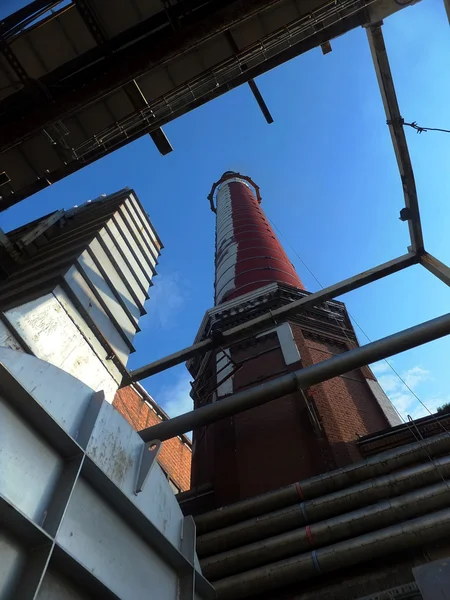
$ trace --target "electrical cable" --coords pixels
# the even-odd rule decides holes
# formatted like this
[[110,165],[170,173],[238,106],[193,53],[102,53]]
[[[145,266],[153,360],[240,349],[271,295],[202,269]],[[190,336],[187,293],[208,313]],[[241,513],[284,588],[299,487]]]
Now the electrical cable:
[[[450,434],[450,432],[447,430],[426,405],[411,388],[404,379],[387,359],[384,359],[384,361],[392,371],[414,397],[426,410],[433,417],[443,430],[446,433]],[[269,219],[274,227],[285,240],[296,256],[321,288],[324,289],[323,285],[290,243],[286,237],[271,219]],[[351,314],[347,309],[347,312],[350,318],[370,343],[373,341],[371,339],[362,327]],[[407,424],[404,418],[393,404],[394,408],[401,420]],[[344,334],[349,342],[351,342],[348,337],[342,324],[336,319],[336,322],[342,327]]]
[[405,122],[402,118],[402,123],[404,126],[408,126],[414,129],[420,134],[424,132],[433,131],[441,132],[446,133],[450,133],[450,130],[446,129],[437,128],[423,127],[419,126],[416,121],[409,123]]
[[[412,417],[409,414],[406,421],[395,405],[391,403],[400,420],[405,424],[416,441],[418,442],[427,458],[435,468],[444,484],[450,489],[450,483],[441,473],[434,459],[429,453],[425,446],[422,445],[423,437]],[[417,395],[388,361],[383,359],[399,379],[420,403],[430,414],[448,436],[450,433],[442,423],[436,417],[420,399]],[[272,220],[269,218],[272,224],[279,233],[286,241],[289,246],[297,257],[321,288],[324,289],[323,285],[301,257],[286,237]],[[354,322],[370,343],[372,341],[363,329],[347,310],[347,313],[352,321]],[[349,338],[343,324],[335,317],[336,322],[342,329],[343,333],[349,344],[354,344]],[[417,433],[413,430],[416,429]]]

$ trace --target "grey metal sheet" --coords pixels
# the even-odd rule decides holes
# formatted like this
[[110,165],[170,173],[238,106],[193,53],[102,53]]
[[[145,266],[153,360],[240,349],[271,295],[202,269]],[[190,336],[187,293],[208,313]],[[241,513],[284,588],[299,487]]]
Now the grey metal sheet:
[[123,280],[108,256],[103,249],[98,240],[94,240],[89,246],[97,259],[101,264],[107,275],[116,289],[125,305],[133,317],[136,323],[140,317],[140,309],[133,298]]
[[269,34],[284,26],[288,23],[300,17],[300,13],[294,2],[290,1],[291,2],[280,3],[271,9],[269,9],[261,13],[259,19],[266,34]]
[[67,37],[70,39],[77,54],[80,55],[96,46],[96,43],[94,39],[75,6],[69,10],[66,10],[58,16],[58,20]]
[[22,147],[31,164],[39,175],[43,176],[51,171],[55,170],[63,166],[63,162],[56,152],[49,139],[42,133],[27,140],[23,143]]
[[142,306],[146,299],[146,295],[141,287],[138,286],[134,275],[130,269],[127,263],[112,240],[112,236],[104,228],[99,232],[99,237],[112,258],[118,266],[136,298],[138,302],[140,302]]
[[26,561],[26,551],[16,540],[4,532],[0,530],[0,600],[6,600],[11,597]]
[[11,44],[11,48],[19,61],[29,76],[34,79],[38,79],[47,72],[47,69],[29,42],[28,35],[24,35],[16,38]]
[[0,55],[0,101],[15,92],[21,89],[23,86],[15,72],[10,68],[4,57]]
[[138,83],[148,102],[156,99],[172,90],[174,88],[174,84],[170,77],[166,67],[160,67],[147,74],[142,76],[138,79]]
[[[46,22],[44,26],[35,28],[27,34],[28,41],[32,46],[35,52],[38,53],[48,72],[75,58],[77,54],[70,41],[67,37],[64,30],[61,26],[57,17]],[[51,40],[51,45],[48,41]]]
[[54,569],[49,569],[46,573],[36,598],[36,600],[93,600],[93,596],[81,589],[61,574]]
[[127,0],[123,0],[112,2],[104,2],[104,0],[90,0],[99,21],[104,27],[110,39],[119,33],[137,24],[141,19],[132,2]]
[[191,52],[175,60],[168,65],[168,71],[172,80],[174,81],[175,85],[180,85],[199,75],[203,70],[204,68],[197,52]]
[[161,0],[132,0],[133,5],[137,10],[141,17],[142,18],[147,18],[159,12],[161,12],[162,8],[162,4]]
[[102,581],[108,581],[108,587],[122,599],[130,596],[130,579],[133,580],[133,600],[148,600],[150,589],[155,598],[176,597],[176,581],[170,568],[123,520],[119,519],[113,509],[83,480],[79,480],[75,488],[57,538],[58,544],[65,548],[82,564],[91,570]]
[[126,365],[130,351],[128,347],[111,321],[98,300],[92,292],[76,267],[71,267],[64,277],[68,285],[84,309],[108,342],[114,352],[122,363]]
[[230,44],[224,35],[216,36],[201,46],[197,52],[203,64],[206,69],[210,68],[224,60],[230,57],[234,54]]
[[[30,184],[37,179],[35,172],[26,161],[21,153],[19,148],[16,147],[0,156],[0,172],[5,171],[11,180],[9,185],[16,191],[19,190],[22,186]],[[0,186],[0,194],[2,194],[2,189]]]
[[100,132],[107,127],[115,122],[114,116],[110,114],[109,110],[104,101],[100,101],[85,108],[76,115],[85,132],[90,136]]
[[110,95],[105,101],[110,110],[113,114],[116,120],[122,119],[135,111],[135,109],[130,99],[127,95],[123,89],[122,89]]
[[0,397],[0,437],[1,441],[0,464],[0,494],[30,518],[37,523],[41,523],[52,492],[62,468],[62,460],[50,446],[41,438],[37,436],[33,428],[24,421],[10,406],[4,399]]
[[418,566],[413,569],[413,574],[424,600],[450,600],[450,557]]
[[80,256],[79,261],[86,275],[96,288],[102,300],[111,313],[112,317],[116,320],[117,324],[122,330],[126,337],[131,343],[136,333],[136,325],[133,326],[124,310],[117,301],[112,290],[102,276],[96,264],[86,251]]

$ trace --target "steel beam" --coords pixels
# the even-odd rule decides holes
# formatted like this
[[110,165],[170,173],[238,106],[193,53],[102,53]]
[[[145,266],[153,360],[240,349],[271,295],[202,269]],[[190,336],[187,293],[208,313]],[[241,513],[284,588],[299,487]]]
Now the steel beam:
[[450,312],[438,318],[434,319],[379,340],[335,356],[319,363],[287,374],[263,384],[242,391],[214,403],[209,404],[187,413],[140,431],[141,438],[145,441],[157,439],[163,441],[258,406],[297,391],[325,381],[366,365],[386,358],[450,334]]
[[[273,325],[274,321],[281,322],[305,309],[316,305],[361,287],[417,263],[419,258],[411,253],[404,255],[350,278],[274,310],[266,313],[247,322],[222,332],[216,338],[209,338],[131,372],[132,381],[139,381],[208,351],[216,347],[222,346],[226,347],[255,333]],[[130,382],[124,381],[123,386]]]
[[426,252],[420,256],[420,264],[447,285],[450,286],[450,269],[447,265],[443,263],[433,256]]
[[450,25],[450,0],[442,0],[444,1],[444,5],[446,12],[449,23]]
[[406,211],[402,211],[401,218],[408,221],[409,230],[411,241],[411,248],[413,252],[423,252],[424,246],[415,180],[403,125],[403,120],[401,116],[387,54],[383,36],[381,22],[366,28],[368,39],[387,120],[402,182]]
[[2,124],[2,135],[1,152],[5,151],[32,134],[43,129],[53,122],[77,111],[87,104],[91,103],[157,67],[168,63],[175,58],[197,47],[233,26],[274,6],[282,0],[248,0],[244,3],[237,0],[226,3],[211,14],[206,11],[210,3],[205,3],[205,11],[198,10],[192,15],[191,22],[174,35],[167,36],[162,33],[160,37],[151,35],[143,36],[139,39],[117,50],[108,62],[97,61],[87,67],[83,73],[77,72],[81,80],[77,81],[70,78],[74,73],[66,73],[64,86],[55,88],[52,102],[28,104],[27,110],[19,115],[17,120],[10,118]]

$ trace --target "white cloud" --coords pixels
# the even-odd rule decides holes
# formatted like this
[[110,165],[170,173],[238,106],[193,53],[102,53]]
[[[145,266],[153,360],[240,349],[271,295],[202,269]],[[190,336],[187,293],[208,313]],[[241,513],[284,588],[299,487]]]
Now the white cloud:
[[430,379],[430,373],[426,370],[418,366],[417,366],[408,370],[403,377],[407,385],[412,389],[413,389],[419,384],[425,381]]
[[[406,386],[402,381],[390,368],[388,364],[386,362],[373,365],[372,369],[376,375],[381,374],[377,377],[378,381],[404,419],[409,415],[414,419],[429,415],[428,411],[422,404]],[[422,383],[432,379],[430,372],[419,366],[415,366],[399,374],[407,385],[413,392],[417,393],[417,389]],[[448,402],[448,398],[432,397],[426,397],[426,399],[421,398],[422,401],[431,412],[435,412],[437,408],[446,402]],[[422,397],[418,393],[417,397]]]
[[189,394],[191,390],[191,378],[189,373],[183,369],[177,376],[175,376],[172,384],[163,386],[155,398],[158,403],[159,403],[171,418],[190,411],[193,409],[193,401]]
[[175,273],[157,276],[154,281],[154,287],[150,289],[151,302],[149,302],[149,322],[162,329],[169,329],[176,325],[176,317],[182,310],[185,300],[185,290],[186,286],[181,282],[180,274],[176,272]]
[[392,372],[389,366],[386,362],[387,361],[381,361],[371,365],[371,369],[376,376],[380,375],[387,372]]

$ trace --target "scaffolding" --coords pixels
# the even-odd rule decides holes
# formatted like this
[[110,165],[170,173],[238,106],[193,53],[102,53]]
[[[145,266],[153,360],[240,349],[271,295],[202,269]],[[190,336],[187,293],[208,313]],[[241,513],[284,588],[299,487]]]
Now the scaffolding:
[[[143,367],[130,372],[124,380],[123,385],[144,379],[197,356],[201,356],[215,348],[225,347],[265,329],[276,320],[281,322],[305,309],[359,288],[416,264],[421,265],[444,283],[450,286],[450,268],[425,250],[416,186],[401,115],[398,103],[380,22],[370,26],[366,31],[401,179],[405,206],[400,212],[400,219],[408,223],[410,239],[410,245],[406,254],[316,292],[227,330],[216,332],[210,337]],[[391,356],[450,334],[450,312],[440,317],[355,349],[317,364],[232,395],[216,403],[201,407],[164,423],[143,430],[139,433],[144,441],[168,439],[270,401],[281,396],[343,374],[348,371]]]

